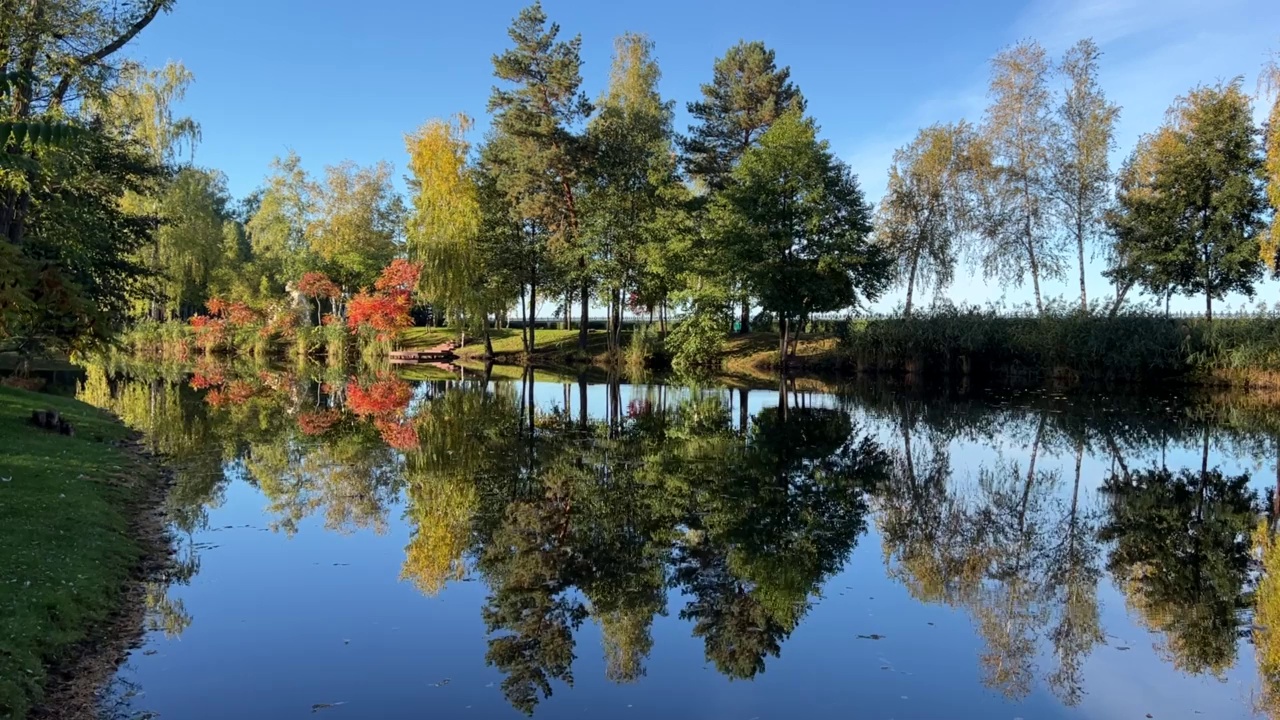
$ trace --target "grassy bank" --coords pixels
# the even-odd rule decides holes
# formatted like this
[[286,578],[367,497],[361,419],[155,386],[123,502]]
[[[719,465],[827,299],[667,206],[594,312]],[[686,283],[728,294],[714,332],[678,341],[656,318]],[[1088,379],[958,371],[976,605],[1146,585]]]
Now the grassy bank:
[[[545,364],[563,364],[575,362],[595,362],[607,359],[607,338],[604,330],[589,330],[586,354],[578,350],[579,330],[549,329],[539,328],[534,335],[536,341],[533,361]],[[413,327],[403,330],[397,338],[398,346],[407,349],[432,347],[458,338],[457,332],[448,328]],[[526,358],[520,329],[508,329],[491,330],[495,362],[520,362]],[[467,344],[457,349],[456,354],[461,360],[481,359],[485,353],[483,337],[468,335]],[[622,340],[624,348],[629,338],[629,333],[624,333]]]
[[[89,673],[76,662],[109,640],[112,620],[121,612],[144,555],[137,519],[162,485],[158,470],[129,449],[129,430],[105,413],[75,400],[0,387],[0,717],[22,718],[46,699],[51,669],[73,670],[77,680]],[[73,438],[30,425],[32,410],[54,409],[74,425]]]

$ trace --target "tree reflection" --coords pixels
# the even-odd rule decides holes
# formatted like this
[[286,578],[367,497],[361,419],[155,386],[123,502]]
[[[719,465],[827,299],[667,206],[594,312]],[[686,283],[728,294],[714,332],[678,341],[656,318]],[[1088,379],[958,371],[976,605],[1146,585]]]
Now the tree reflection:
[[[400,577],[430,596],[471,574],[488,585],[482,616],[489,634],[486,660],[504,674],[502,689],[512,706],[529,714],[562,683],[572,684],[577,632],[588,619],[600,628],[606,678],[622,684],[645,676],[656,617],[672,609],[701,643],[708,663],[732,679],[754,679],[775,658],[875,518],[888,570],[918,601],[948,604],[970,615],[983,645],[978,661],[987,685],[1016,700],[1028,696],[1038,679],[1067,706],[1082,700],[1084,660],[1105,641],[1097,598],[1105,561],[1138,616],[1162,637],[1177,668],[1219,675],[1231,664],[1251,606],[1249,537],[1256,507],[1245,477],[1229,478],[1203,462],[1200,471],[1132,470],[1140,456],[1203,440],[1245,454],[1258,444],[1240,410],[1169,408],[1159,413],[1110,412],[1041,395],[1006,400],[939,397],[863,389],[840,408],[814,407],[807,395],[781,384],[774,406],[751,413],[746,392],[631,386],[629,400],[617,382],[589,394],[585,377],[536,393],[532,369],[511,383],[446,378],[413,383],[383,372],[348,378],[342,371],[218,365],[203,359],[192,376],[124,378],[105,368],[90,369],[82,396],[121,415],[172,460],[178,476],[169,502],[184,544],[170,579],[184,583],[200,569],[192,534],[204,526],[230,478],[241,478],[261,489],[275,529],[292,534],[313,518],[331,530],[384,529],[401,498],[410,532]],[[1266,572],[1260,588],[1253,636],[1267,688],[1279,681],[1267,599],[1277,595]],[[149,628],[179,634],[193,619],[157,585],[148,591]],[[998,459],[957,478],[956,442],[1003,448]],[[1113,465],[1099,505],[1082,464],[1087,457]],[[1272,555],[1266,532],[1255,537],[1264,566]],[[588,396],[605,401],[588,413]],[[877,429],[889,452],[868,434]]]
[[1107,567],[1122,584],[1129,603],[1152,630],[1163,634],[1171,661],[1184,672],[1220,675],[1234,663],[1237,641],[1246,634],[1242,628],[1243,614],[1250,606],[1246,585],[1250,561],[1249,540],[1257,510],[1255,493],[1248,489],[1248,475],[1230,477],[1215,469],[1172,471],[1165,468],[1156,468],[1126,476],[1111,475],[1103,488],[1110,501],[1107,520],[1101,531],[1102,539],[1116,542]]

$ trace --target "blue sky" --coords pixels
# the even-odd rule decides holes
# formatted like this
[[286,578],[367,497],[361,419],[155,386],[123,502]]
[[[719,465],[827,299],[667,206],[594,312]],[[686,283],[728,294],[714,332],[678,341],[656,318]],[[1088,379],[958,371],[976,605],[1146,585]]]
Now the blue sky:
[[[613,38],[627,30],[652,37],[663,72],[662,93],[678,102],[677,128],[688,125],[684,105],[709,78],[713,60],[739,39],[763,39],[790,69],[831,146],[859,175],[871,201],[880,198],[891,153],[927,124],[964,118],[979,122],[985,102],[988,61],[997,50],[1022,38],[1037,38],[1054,56],[1081,37],[1092,36],[1104,50],[1100,79],[1112,99],[1123,106],[1116,162],[1129,152],[1138,135],[1157,126],[1172,99],[1195,85],[1243,76],[1250,92],[1267,53],[1280,48],[1273,0],[1000,0],[978,3],[910,0],[850,2],[736,0],[621,2],[546,0],[543,6],[565,35],[583,35],[584,89],[594,98],[605,88]],[[405,0],[366,0],[358,5],[334,0],[183,0],[139,37],[132,54],[150,65],[180,59],[197,77],[181,110],[200,121],[204,133],[195,161],[225,171],[232,193],[240,197],[261,183],[271,159],[294,148],[313,172],[348,158],[364,165],[388,159],[401,175],[404,165],[403,135],[430,118],[465,112],[478,119],[477,139],[488,121],[483,110],[493,83],[490,58],[509,44],[505,28],[526,2],[499,0],[448,3]],[[1030,299],[1029,288],[1003,291],[963,272],[948,294],[957,301],[1018,303]],[[1046,295],[1071,295],[1076,282],[1048,282]],[[1097,263],[1091,265],[1090,286],[1097,295],[1106,294]],[[1266,283],[1259,294],[1270,304],[1280,300],[1276,283]],[[1202,299],[1175,300],[1175,307],[1199,310]],[[876,305],[886,311],[901,299],[896,293]],[[1244,306],[1242,297],[1226,304]]]

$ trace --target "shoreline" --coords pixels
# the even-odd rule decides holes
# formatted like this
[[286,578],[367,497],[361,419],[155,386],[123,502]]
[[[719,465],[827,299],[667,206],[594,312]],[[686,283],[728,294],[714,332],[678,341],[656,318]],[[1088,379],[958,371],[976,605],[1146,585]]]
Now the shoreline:
[[[10,672],[23,672],[27,682],[0,686],[0,709],[33,720],[96,720],[102,717],[102,702],[118,668],[145,635],[146,585],[164,578],[171,566],[172,546],[164,506],[173,478],[171,469],[144,445],[141,434],[127,427],[117,416],[78,400],[0,387],[5,416],[0,436],[9,436],[8,448],[0,457],[9,490],[30,477],[28,491],[1,494],[0,515],[60,529],[52,542],[47,536],[38,551],[47,552],[14,578],[31,590],[14,599],[17,656],[6,661]],[[56,408],[76,429],[72,438],[13,423],[15,411],[39,407]],[[93,571],[86,571],[73,564],[93,560]],[[77,537],[64,539],[66,529],[73,529]],[[0,552],[23,552],[21,546]],[[60,477],[65,485],[52,488]],[[79,584],[65,580],[77,576]],[[86,517],[76,517],[87,508]]]

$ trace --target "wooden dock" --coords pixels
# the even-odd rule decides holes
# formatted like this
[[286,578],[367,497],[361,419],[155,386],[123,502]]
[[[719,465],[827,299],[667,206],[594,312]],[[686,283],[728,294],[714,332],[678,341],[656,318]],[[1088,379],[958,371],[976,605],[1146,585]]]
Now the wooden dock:
[[459,346],[457,342],[451,341],[423,349],[392,351],[389,356],[391,364],[418,364],[439,363],[457,358],[455,351]]

